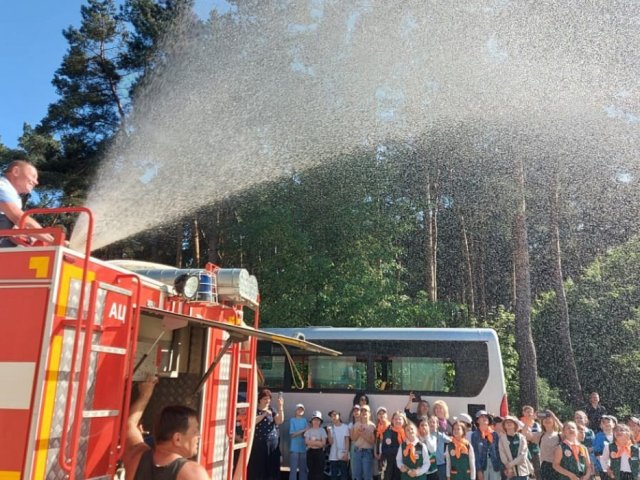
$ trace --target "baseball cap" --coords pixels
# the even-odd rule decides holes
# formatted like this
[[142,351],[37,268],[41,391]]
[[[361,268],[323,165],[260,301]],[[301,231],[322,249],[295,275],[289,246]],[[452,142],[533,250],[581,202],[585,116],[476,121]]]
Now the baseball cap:
[[387,412],[387,408],[383,406],[379,406],[381,407],[378,407],[376,411],[376,415],[382,411]]
[[493,415],[489,414],[486,410],[480,410],[475,413],[476,422],[480,417],[485,416],[488,420],[489,424],[494,424],[495,420]]
[[322,413],[319,411],[314,411],[312,416],[311,419],[312,421],[315,417],[316,418],[322,421],[323,417],[322,418]]
[[302,403],[298,403],[298,405],[297,403],[295,407],[297,411],[298,408],[302,408],[304,410],[305,408],[303,404]]

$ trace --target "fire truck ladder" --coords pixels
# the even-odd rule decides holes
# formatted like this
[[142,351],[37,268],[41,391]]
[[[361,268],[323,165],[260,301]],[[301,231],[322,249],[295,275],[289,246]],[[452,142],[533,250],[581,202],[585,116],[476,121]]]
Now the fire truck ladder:
[[[194,390],[193,395],[198,394],[225,354],[229,354],[231,375],[230,379],[229,406],[226,417],[226,430],[227,452],[231,452],[227,459],[227,472],[234,472],[234,459],[236,451],[238,459],[244,455],[244,461],[238,460],[238,467],[243,470],[238,478],[237,474],[232,475],[236,478],[246,479],[247,462],[249,454],[248,450],[249,440],[248,436],[253,430],[248,423],[255,408],[255,397],[253,393],[256,387],[253,367],[255,363],[257,348],[257,337],[234,332],[229,332],[229,336]],[[238,401],[240,390],[239,386],[242,380],[246,381],[246,397],[243,402]],[[238,421],[242,425],[242,441],[236,441],[236,425]],[[254,326],[258,324],[259,314],[256,310]],[[238,415],[239,410],[245,409],[245,414]]]
[[[229,442],[229,451],[233,453],[228,457],[228,472],[234,472],[235,460],[238,457],[237,467],[242,470],[236,478],[247,479],[247,465],[250,452],[248,450],[249,441],[248,434],[254,430],[249,423],[253,413],[256,409],[254,391],[256,387],[255,382],[254,368],[257,350],[257,337],[248,337],[245,342],[234,344],[232,351],[232,365],[230,398],[238,401],[230,403],[230,410],[227,416],[227,438]],[[240,385],[243,379],[246,383],[246,388],[244,401],[240,401]],[[241,428],[241,439],[236,439],[236,428],[239,424]],[[258,311],[256,311],[256,320],[255,325],[257,326]],[[242,456],[244,461],[239,461]]]
[[[70,380],[60,442],[59,463],[61,469],[73,478],[78,478],[78,452],[81,442],[80,436],[83,421],[110,418],[113,425],[113,434],[109,450],[108,473],[115,472],[116,463],[122,453],[126,432],[129,403],[125,399],[130,398],[132,383],[127,381],[113,386],[113,391],[118,391],[110,396],[115,403],[97,410],[88,408],[86,404],[87,391],[92,381],[89,377],[91,352],[106,356],[124,356],[120,371],[110,371],[114,379],[124,377],[131,378],[133,371],[133,357],[132,352],[139,325],[139,301],[141,290],[139,276],[132,274],[125,274],[117,276],[116,283],[122,283],[128,279],[133,285],[132,290],[116,285],[92,282],[87,317],[82,316],[83,308],[79,308],[78,318],[76,323],[70,379],[79,375],[74,399],[74,382]],[[125,320],[119,328],[127,332],[121,345],[103,345],[99,340],[99,333],[116,327],[104,327],[95,324],[98,288],[125,296],[127,300]],[[94,343],[94,336],[98,336],[98,342]],[[82,345],[81,355],[76,354]],[[76,356],[79,360],[79,364],[76,368]]]
[[[218,353],[216,357],[194,391],[194,395],[199,392],[206,381],[225,354],[230,353],[231,375],[230,382],[231,388],[229,394],[229,407],[226,417],[226,426],[227,452],[238,452],[238,456],[242,455],[244,449],[245,461],[238,463],[243,470],[240,478],[246,478],[246,466],[249,453],[247,449],[248,445],[248,437],[250,412],[255,410],[253,390],[255,388],[253,370],[253,362],[257,348],[257,338],[249,337],[231,333]],[[242,402],[237,401],[239,393],[239,384],[241,378],[246,378],[246,399]],[[235,436],[236,428],[236,423],[238,419],[242,425],[243,436],[242,441],[237,442]],[[227,472],[232,472],[234,467],[234,454],[230,454],[227,460]],[[246,409],[246,414],[238,415],[239,409]],[[243,344],[249,344],[249,349],[242,348]]]

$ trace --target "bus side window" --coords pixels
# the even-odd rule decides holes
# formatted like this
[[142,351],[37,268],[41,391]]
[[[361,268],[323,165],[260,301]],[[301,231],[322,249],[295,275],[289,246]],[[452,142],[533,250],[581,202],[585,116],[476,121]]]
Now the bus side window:
[[282,389],[284,381],[284,375],[286,364],[286,359],[284,356],[276,355],[271,356],[263,356],[258,358],[258,368],[263,378],[263,384],[272,389]]

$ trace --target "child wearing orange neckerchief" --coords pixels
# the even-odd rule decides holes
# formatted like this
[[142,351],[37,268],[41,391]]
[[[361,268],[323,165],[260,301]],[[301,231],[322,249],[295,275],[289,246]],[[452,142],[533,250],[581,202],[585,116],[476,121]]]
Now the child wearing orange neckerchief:
[[426,480],[428,471],[430,466],[428,451],[424,443],[420,442],[417,436],[417,428],[412,422],[408,422],[404,427],[405,437],[398,450],[396,456],[396,465],[401,474],[401,480]]
[[608,472],[610,478],[617,480],[636,480],[640,471],[640,447],[633,440],[633,435],[629,427],[623,424],[619,424],[614,430],[614,442],[604,446],[603,454],[600,458],[601,466],[604,472]]
[[381,475],[382,480],[399,480],[401,473],[396,464],[396,457],[399,447],[405,439],[405,432],[404,428],[408,422],[405,415],[402,411],[397,411],[392,414],[391,422],[387,424],[387,428],[382,430],[380,424],[377,432],[376,445],[376,458],[378,458]]
[[476,474],[475,455],[470,443],[466,438],[467,430],[466,424],[461,421],[455,421],[452,426],[452,434],[451,441],[446,450],[446,464],[447,480],[475,480]]
[[563,442],[555,449],[553,467],[558,474],[558,478],[562,480],[588,479],[591,474],[592,469],[588,452],[585,446],[581,444],[578,438],[578,433],[577,426],[574,421],[564,422],[562,431],[563,437]]
[[501,476],[502,464],[499,457],[498,445],[499,439],[498,433],[493,428],[494,421],[492,416],[484,410],[481,410],[476,413],[476,421],[477,429],[472,432],[470,440],[474,451],[476,467],[476,475],[479,480],[501,480]]

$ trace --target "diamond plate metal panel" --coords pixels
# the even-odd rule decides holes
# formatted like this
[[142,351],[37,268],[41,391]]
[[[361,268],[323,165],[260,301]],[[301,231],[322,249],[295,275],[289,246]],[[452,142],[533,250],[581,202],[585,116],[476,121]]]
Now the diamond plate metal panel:
[[[65,411],[67,405],[68,389],[75,334],[74,328],[65,328],[63,334],[63,340],[59,373],[55,393],[54,410],[48,448],[46,464],[46,480],[68,479],[67,474],[63,471],[58,462]],[[77,473],[76,478],[85,478],[80,472],[84,472],[87,458],[88,439],[90,428],[90,419],[83,419],[80,432],[80,439],[78,447]],[[97,352],[92,352],[90,356],[87,384],[87,395],[85,401],[85,409],[90,409],[93,402],[94,383],[97,363]],[[71,412],[69,426],[73,424],[73,412],[77,390],[79,373],[74,379],[73,395],[71,397]],[[84,333],[82,333],[80,339],[77,364],[79,363],[79,358],[84,342]],[[93,336],[93,343],[100,342],[100,334],[96,332]],[[68,446],[64,457],[69,458],[69,450]],[[70,438],[70,427],[66,433]]]
[[200,407],[201,397],[200,393],[193,397],[192,393],[196,387],[200,379],[200,375],[196,374],[183,374],[175,378],[160,378],[153,395],[143,415],[142,422],[146,429],[152,430],[153,423],[160,412],[165,406],[172,405],[185,405],[199,411]]
[[[70,284],[69,293],[65,315],[68,318],[77,318],[81,287],[82,281],[78,279],[71,279]],[[105,306],[107,291],[103,289],[98,289],[96,298],[95,325],[101,325]],[[88,282],[85,286],[84,307],[83,315],[86,317],[89,305],[90,292],[92,284]]]
[[47,460],[46,463],[46,480],[54,480],[66,478],[66,473],[62,470],[58,464],[58,459],[67,398],[67,391],[71,366],[71,360],[75,335],[74,331],[66,328],[63,332],[63,339],[60,363],[55,393],[55,397],[53,415],[49,440]]

